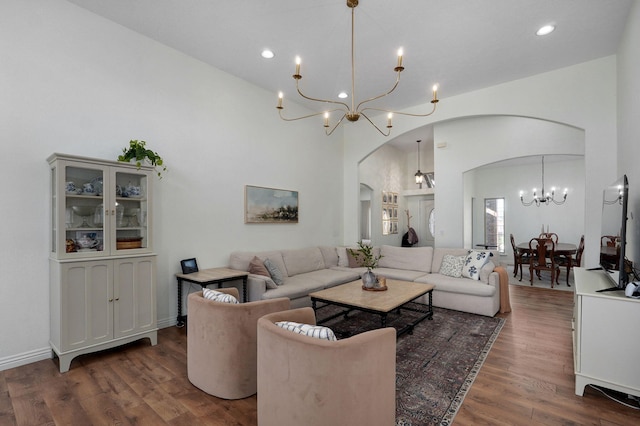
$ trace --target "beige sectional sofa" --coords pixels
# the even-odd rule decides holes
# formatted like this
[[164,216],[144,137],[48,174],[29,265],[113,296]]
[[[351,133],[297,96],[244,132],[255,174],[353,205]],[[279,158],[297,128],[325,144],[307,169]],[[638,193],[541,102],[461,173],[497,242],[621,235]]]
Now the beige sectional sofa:
[[[467,254],[470,250],[457,248],[407,247],[383,246],[374,248],[374,253],[383,255],[374,273],[392,279],[434,284],[433,299],[434,306],[489,316],[494,316],[500,309],[500,285],[498,273],[493,271],[498,263],[495,253],[489,262],[481,269],[479,281],[463,277],[457,278],[441,274],[440,268],[445,255],[462,256]],[[309,293],[356,280],[367,270],[363,267],[349,267],[347,248],[321,246],[298,249],[257,252],[233,252],[230,256],[229,267],[238,270],[249,271],[251,262],[254,256],[262,260],[268,259],[281,272],[283,280],[282,285],[277,285],[270,277],[251,273],[248,278],[247,292],[249,301],[287,297],[291,300],[291,308],[310,306]]]

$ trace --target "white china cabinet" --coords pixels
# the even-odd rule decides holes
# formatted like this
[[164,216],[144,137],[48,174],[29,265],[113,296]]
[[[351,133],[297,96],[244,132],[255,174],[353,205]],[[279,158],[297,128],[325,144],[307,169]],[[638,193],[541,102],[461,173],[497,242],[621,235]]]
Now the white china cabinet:
[[72,360],[76,356],[109,348],[143,338],[149,338],[152,345],[157,344],[156,295],[156,256],[152,248],[152,191],[154,172],[150,167],[137,168],[132,164],[53,153],[48,159],[51,169],[51,212],[50,292],[51,328],[50,345],[59,359],[60,372],[68,371]]

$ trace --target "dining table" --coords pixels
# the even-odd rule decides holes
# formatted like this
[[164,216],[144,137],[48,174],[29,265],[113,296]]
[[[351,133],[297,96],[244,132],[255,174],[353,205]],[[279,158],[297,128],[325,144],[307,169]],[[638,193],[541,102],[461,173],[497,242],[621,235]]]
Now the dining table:
[[[572,243],[563,243],[559,242],[555,244],[555,248],[554,250],[556,255],[569,256],[574,255],[577,251],[577,245]],[[525,242],[517,244],[517,249],[526,252],[530,251],[529,245],[529,241]]]
[[[567,271],[571,270],[573,266],[573,255],[577,253],[577,248],[576,244],[570,243],[565,243],[559,242],[555,244],[554,252],[556,256],[564,256],[567,260]],[[529,241],[517,244],[516,248],[522,253],[531,253],[529,246]],[[568,285],[568,278],[567,283]]]

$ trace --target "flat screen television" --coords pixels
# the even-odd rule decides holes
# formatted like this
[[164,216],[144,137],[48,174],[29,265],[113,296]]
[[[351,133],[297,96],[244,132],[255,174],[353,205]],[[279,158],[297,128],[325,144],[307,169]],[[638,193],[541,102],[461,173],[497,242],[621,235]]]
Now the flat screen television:
[[605,271],[605,275],[611,280],[614,286],[600,291],[619,290],[624,290],[628,280],[628,275],[625,268],[626,227],[627,217],[628,191],[628,182],[626,174],[603,190],[600,252],[599,265]]

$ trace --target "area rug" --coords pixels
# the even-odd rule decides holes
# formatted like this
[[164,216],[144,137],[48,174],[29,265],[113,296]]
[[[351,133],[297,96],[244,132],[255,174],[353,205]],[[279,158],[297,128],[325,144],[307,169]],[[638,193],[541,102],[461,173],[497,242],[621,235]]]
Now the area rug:
[[[424,320],[414,328],[413,333],[400,336],[397,343],[396,380],[396,426],[447,425],[451,424],[467,392],[470,388],[504,323],[504,319],[487,317],[445,309],[434,308],[433,320]],[[353,310],[346,319],[340,316],[322,324],[333,329],[338,335],[347,336],[380,327],[380,316]],[[418,314],[409,311],[403,311],[400,315],[391,312],[387,319],[387,325],[398,328],[407,323]],[[340,308],[331,306],[319,311],[317,316],[320,320],[329,316]]]

